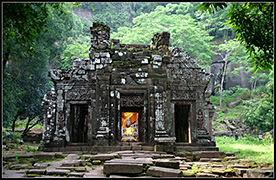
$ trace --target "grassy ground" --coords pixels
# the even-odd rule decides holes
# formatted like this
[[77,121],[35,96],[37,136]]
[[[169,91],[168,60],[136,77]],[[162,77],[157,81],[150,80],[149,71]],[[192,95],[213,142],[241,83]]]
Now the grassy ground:
[[220,151],[229,152],[239,151],[239,153],[236,153],[236,157],[245,159],[249,159],[259,163],[269,163],[274,164],[274,145],[272,141],[268,138],[266,140],[262,140],[260,141],[251,136],[243,137],[240,138],[236,141],[234,137],[228,137],[224,136],[222,137],[215,137],[217,148],[218,146]]

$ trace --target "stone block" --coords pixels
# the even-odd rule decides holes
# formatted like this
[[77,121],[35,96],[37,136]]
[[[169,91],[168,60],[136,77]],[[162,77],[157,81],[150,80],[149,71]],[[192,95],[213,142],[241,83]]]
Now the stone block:
[[27,171],[27,174],[37,174],[42,175],[46,174],[46,170],[44,169],[29,169],[31,170]]
[[240,168],[233,168],[235,173],[236,173],[237,176],[243,176],[243,174],[244,174],[250,169]]
[[225,153],[220,151],[199,151],[201,152],[196,152],[192,154],[199,155],[200,157],[201,158],[222,158],[220,157],[225,156]]
[[12,164],[14,165],[10,165],[9,168],[10,169],[14,170],[25,169],[29,167],[29,165],[27,164]]
[[72,172],[68,174],[68,177],[83,177],[84,175],[84,173],[74,172]]
[[211,158],[210,161],[213,162],[221,162],[223,160],[220,158]]
[[274,173],[273,169],[270,170],[266,169],[268,170],[260,169],[251,169],[246,171],[246,176],[249,178],[261,178],[274,177]]
[[34,168],[39,169],[45,168],[49,166],[51,164],[49,163],[36,163],[32,166],[34,166]]
[[61,164],[61,167],[71,167],[78,166],[79,165],[79,161],[77,160],[68,160],[64,162]]
[[120,150],[123,151],[127,150],[131,150],[133,148],[130,146],[121,146]]
[[248,166],[242,165],[241,165],[228,165],[227,168],[246,168],[247,170]]
[[194,171],[190,170],[186,170],[182,171],[183,176],[186,177],[195,177],[196,175]]
[[46,171],[46,175],[66,175],[70,173],[70,170],[65,170],[56,169],[52,170],[48,170]]
[[84,167],[78,167],[74,170],[77,172],[86,172],[86,168]]
[[185,164],[180,164],[180,169],[191,169],[193,167],[191,165]]
[[182,171],[178,169],[168,168],[162,167],[150,166],[152,167],[148,167],[150,168],[148,169],[146,174],[149,176],[162,177],[182,177]]
[[212,168],[212,173],[219,174],[224,174],[225,172],[225,168],[214,168],[213,170]]
[[142,150],[147,151],[154,151],[154,146],[142,146]]
[[110,160],[116,157],[114,157],[114,154],[96,154],[98,155],[93,155],[91,156],[91,160],[99,160],[103,161]]
[[210,158],[200,158],[200,160],[198,161],[202,162],[206,162],[210,161]]
[[219,177],[219,175],[208,173],[198,173],[197,172],[196,177]]
[[172,168],[179,169],[179,161],[172,161],[165,159],[156,159],[158,160],[154,160],[155,164],[155,166],[159,166],[163,167]]
[[236,160],[238,158],[236,157],[230,156],[225,158],[227,161],[232,160]]
[[103,173],[104,172],[106,174],[138,174],[142,173],[143,169],[143,164],[126,163],[112,162],[107,162],[109,163],[104,163]]

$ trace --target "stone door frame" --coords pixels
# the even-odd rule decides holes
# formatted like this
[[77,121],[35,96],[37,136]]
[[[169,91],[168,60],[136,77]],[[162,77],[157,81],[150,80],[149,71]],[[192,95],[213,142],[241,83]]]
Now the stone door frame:
[[71,105],[87,105],[88,107],[88,113],[87,136],[87,144],[90,144],[92,140],[92,108],[91,101],[87,100],[79,100],[81,101],[76,100],[66,101],[66,113],[67,115],[65,121],[65,130],[66,138],[65,138],[67,143],[71,143],[70,131],[70,127],[67,126],[70,124],[71,117],[70,114],[71,109]]
[[189,126],[188,129],[188,136],[189,142],[177,142],[176,140],[176,143],[178,143],[190,145],[195,143],[196,141],[196,131],[195,133],[196,127],[196,101],[194,100],[174,100],[173,102],[172,100],[173,110],[172,117],[171,117],[173,121],[174,131],[174,135],[176,138],[175,125],[176,127],[175,114],[175,106],[190,106],[190,109],[188,121]]

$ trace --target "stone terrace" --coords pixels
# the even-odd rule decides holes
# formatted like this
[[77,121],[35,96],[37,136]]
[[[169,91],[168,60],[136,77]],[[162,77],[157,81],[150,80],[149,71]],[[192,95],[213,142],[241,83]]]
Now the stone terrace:
[[3,157],[4,163],[2,177],[7,178],[38,177],[42,178],[65,177],[99,178],[112,177],[116,178],[131,177],[203,177],[274,177],[273,165],[261,166],[251,160],[245,159],[240,159],[234,156],[236,153],[227,153],[216,151],[180,152],[173,154],[169,154],[159,151],[127,150],[129,151],[120,151],[105,153],[85,153],[87,154],[68,152],[68,154],[59,152],[55,153],[46,153],[38,152],[34,154],[11,155]]

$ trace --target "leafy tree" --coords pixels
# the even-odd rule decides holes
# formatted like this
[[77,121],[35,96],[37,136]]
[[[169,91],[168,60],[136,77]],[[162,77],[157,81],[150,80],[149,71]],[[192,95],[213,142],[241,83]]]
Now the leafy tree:
[[89,58],[90,39],[90,37],[88,36],[80,36],[76,39],[72,37],[69,37],[67,41],[68,44],[62,54],[60,58],[61,58],[61,60],[58,66],[58,68],[64,68],[64,69],[73,67],[73,59],[76,58]]
[[[122,26],[127,27],[132,27],[133,25],[133,19],[143,13],[148,13],[154,10],[158,5],[164,6],[168,3],[154,2],[146,3],[142,2],[136,3],[138,2],[115,2],[105,3],[97,2],[93,2],[92,21],[98,21],[103,22],[108,25],[111,29],[111,32],[117,32],[117,29]],[[78,8],[83,8],[87,10],[90,10],[90,3],[83,3],[83,6]]]
[[[247,3],[231,3],[230,8],[228,14],[229,19],[227,22],[233,29],[236,33],[238,40],[246,46],[247,52],[249,56],[248,58],[254,67],[254,72],[257,72],[259,69],[264,70],[272,70],[273,64],[273,15],[274,11],[273,7],[273,3]],[[203,9],[203,12],[207,10],[213,13],[219,8],[224,8],[228,5],[225,3],[203,3],[198,6],[198,9]]]
[[226,17],[226,16],[229,10],[229,6],[224,9],[219,9],[213,14],[205,13],[201,13],[201,11],[197,10],[195,13],[195,20],[196,18],[198,22],[200,27],[205,30],[209,32],[209,35],[214,37],[212,41],[217,44],[223,43],[224,40],[229,39],[233,39],[235,36],[235,34],[231,27],[230,28],[228,24],[225,24],[226,21],[230,19]]
[[213,37],[210,37],[206,31],[200,29],[194,19],[193,20],[188,12],[182,11],[190,5],[186,3],[181,3],[177,4],[169,4],[164,7],[159,5],[155,10],[150,13],[145,13],[133,19],[134,26],[132,28],[126,27],[122,27],[118,28],[118,32],[110,34],[112,38],[120,39],[121,43],[138,44],[150,44],[151,39],[154,34],[164,31],[170,32],[170,45],[173,46],[183,47],[188,54],[197,61],[200,65],[205,66],[210,65],[211,57],[213,53],[210,49],[211,49],[210,41]]
[[246,110],[243,112],[244,122],[252,127],[253,127],[261,131],[269,131],[274,128],[273,127],[274,103],[273,101],[274,81],[273,82],[274,71],[271,71],[269,75],[269,80],[267,84],[265,86],[265,91],[261,92],[259,96],[255,96],[255,98],[248,100],[244,102],[246,105]]
[[[62,8],[63,13],[58,9],[50,8],[48,9],[47,28],[42,32],[34,37],[32,44],[33,49],[31,57],[22,44],[16,42],[18,37],[10,37],[3,42],[3,46],[4,52],[9,49],[10,50],[9,57],[9,61],[7,61],[3,74],[4,78],[3,79],[3,125],[8,128],[11,124],[14,126],[18,116],[29,117],[29,121],[26,125],[26,131],[35,124],[39,122],[39,121],[32,122],[36,116],[40,116],[35,120],[42,120],[42,113],[40,107],[41,102],[44,95],[50,88],[52,85],[47,75],[50,66],[54,67],[60,64],[62,54],[68,44],[67,40],[69,36],[75,38],[89,34],[89,28],[88,21],[81,20],[76,15],[72,13],[72,9],[71,4],[65,3]],[[15,11],[18,6],[14,6]]]
[[[43,32],[47,26],[47,22],[49,15],[49,11],[53,8],[58,9],[62,11],[62,7],[63,3],[3,3],[3,40],[6,41],[11,39],[15,42],[23,46],[28,53],[32,54],[34,47],[33,49],[34,44],[33,43],[38,34]],[[3,65],[5,66],[9,58],[11,52],[12,44],[6,44],[3,53],[4,54],[3,59]]]

